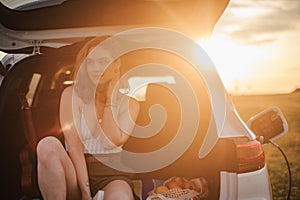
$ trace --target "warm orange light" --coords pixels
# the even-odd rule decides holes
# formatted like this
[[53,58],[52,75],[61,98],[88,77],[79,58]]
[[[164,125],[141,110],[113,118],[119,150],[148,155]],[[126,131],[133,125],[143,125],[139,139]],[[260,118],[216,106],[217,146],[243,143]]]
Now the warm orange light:
[[212,60],[216,67],[225,86],[229,92],[243,92],[250,93],[249,88],[255,87],[260,84],[258,79],[262,74],[269,73],[269,65],[267,64],[270,59],[273,50],[269,46],[249,45],[245,45],[236,41],[232,40],[229,36],[221,35],[213,35],[210,39],[198,41],[199,45],[204,49]]

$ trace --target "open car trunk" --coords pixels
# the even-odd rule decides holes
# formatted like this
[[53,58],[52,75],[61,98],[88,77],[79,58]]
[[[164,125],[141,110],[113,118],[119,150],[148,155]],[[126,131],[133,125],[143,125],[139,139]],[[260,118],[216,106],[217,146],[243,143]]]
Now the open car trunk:
[[[24,194],[29,197],[36,197],[40,195],[37,184],[35,147],[37,141],[46,136],[53,135],[59,138],[64,142],[59,121],[59,108],[60,96],[63,90],[67,86],[65,81],[69,81],[76,54],[83,43],[79,43],[53,50],[49,49],[46,53],[26,58],[14,66],[5,77],[0,92],[2,98],[0,104],[0,115],[1,127],[5,132],[1,134],[1,145],[5,150],[1,151],[2,157],[6,162],[2,166],[1,175],[8,198],[13,198],[14,194],[17,199]],[[141,180],[157,179],[164,180],[176,175],[188,178],[203,177],[208,181],[209,191],[209,199],[218,199],[220,194],[220,171],[238,172],[234,139],[219,139],[212,150],[203,158],[199,159],[199,151],[205,139],[210,122],[212,111],[208,92],[202,78],[196,73],[189,73],[194,68],[182,65],[189,65],[183,61],[179,61],[181,65],[170,65],[188,76],[197,97],[202,100],[198,102],[201,113],[200,119],[194,140],[181,156],[172,163],[153,171],[133,173],[133,178]],[[125,151],[144,153],[147,161],[147,152],[158,150],[175,138],[181,118],[181,112],[179,102],[169,89],[157,83],[148,84],[146,99],[140,101],[140,113],[136,124],[143,126],[149,124],[149,112],[151,106],[158,104],[164,107],[167,118],[163,128],[154,136],[146,139],[130,138],[124,146]],[[142,61],[149,61],[157,57],[157,53],[162,54],[160,61],[165,62],[174,61],[175,57],[164,52],[154,52],[147,50],[122,57],[122,62],[126,65],[120,70],[124,73],[140,62],[139,58],[143,57]],[[164,156],[158,156],[154,162],[161,162]],[[24,106],[30,109],[30,113],[24,113]],[[153,164],[153,160],[149,160],[148,166]],[[28,105],[22,101],[22,98],[27,100]],[[34,88],[32,82],[37,82]],[[32,122],[32,127],[27,126]],[[168,56],[174,57],[170,60]],[[176,84],[170,87],[177,87]],[[173,151],[168,153],[172,155]]]
[[[0,35],[0,50],[9,53],[37,53],[18,62],[6,75],[0,90],[1,99],[0,106],[0,121],[5,133],[1,134],[1,157],[7,161],[1,170],[4,186],[4,195],[9,199],[16,199],[25,194],[30,197],[35,197],[40,195],[37,185],[35,147],[37,142],[42,138],[49,135],[53,135],[63,140],[58,116],[60,97],[63,90],[67,86],[65,81],[70,81],[70,72],[73,68],[76,54],[86,38],[104,35],[112,35],[120,31],[136,27],[153,26],[173,29],[181,32],[195,39],[209,36],[215,24],[228,4],[228,0],[218,1],[193,0],[189,1],[176,0],[166,1],[113,0],[97,1],[66,1],[61,4],[33,9],[34,5],[20,7],[16,10],[9,9],[0,3]],[[218,139],[210,150],[200,158],[199,152],[205,141],[213,114],[210,97],[202,77],[193,71],[193,67],[182,60],[177,61],[181,64],[167,63],[187,76],[196,93],[197,98],[201,99],[198,106],[202,112],[194,140],[185,151],[176,161],[166,166],[150,172],[140,172],[132,174],[135,179],[160,179],[164,180],[175,175],[189,178],[200,177],[206,178],[209,184],[209,199],[218,199],[220,194],[220,171],[237,171],[235,146],[235,142],[231,139]],[[145,139],[130,138],[124,146],[124,150],[139,153],[145,153],[157,150],[176,138],[176,134],[181,118],[180,106],[178,101],[169,89],[158,84],[149,84],[147,91],[146,99],[139,102],[141,108],[137,124],[143,127],[149,123],[149,111],[152,105],[159,104],[164,107],[168,117],[164,126],[158,134],[153,137]],[[122,74],[130,71],[131,67],[140,64],[138,58],[147,58],[151,61],[155,60],[157,52],[145,51],[130,55],[125,55],[122,59],[126,67],[122,68]],[[166,52],[160,52],[160,61],[173,60],[175,55],[164,54]],[[36,83],[32,92],[32,82]],[[157,163],[163,159],[158,157]]]
[[[1,35],[0,48],[2,51],[11,52],[30,47],[34,47],[34,41],[38,41],[40,46],[55,46],[59,43],[63,44],[68,43],[72,43],[67,39],[74,38],[79,38],[91,36],[108,35],[131,28],[151,26],[156,27],[167,28],[179,31],[188,36],[197,39],[209,36],[213,29],[215,24],[227,6],[229,0],[216,1],[194,0],[186,1],[182,0],[160,1],[133,0],[129,1],[123,0],[106,0],[102,1],[92,0],[88,2],[81,0],[79,1],[66,1],[61,4],[43,7],[43,2],[21,6],[16,10],[9,9],[0,2],[0,19],[1,24],[0,31]],[[40,6],[41,8],[31,9]],[[45,6],[48,2],[44,2]]]

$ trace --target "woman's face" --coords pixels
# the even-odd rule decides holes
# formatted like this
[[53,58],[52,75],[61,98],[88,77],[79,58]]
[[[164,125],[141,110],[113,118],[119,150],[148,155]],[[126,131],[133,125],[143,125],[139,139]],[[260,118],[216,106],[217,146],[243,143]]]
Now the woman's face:
[[115,73],[114,73],[117,69],[115,66],[115,62],[112,62],[113,60],[107,51],[103,50],[98,50],[90,53],[86,59],[85,62],[87,68],[87,72],[89,77],[96,86],[98,82],[104,84],[108,82],[114,77]]

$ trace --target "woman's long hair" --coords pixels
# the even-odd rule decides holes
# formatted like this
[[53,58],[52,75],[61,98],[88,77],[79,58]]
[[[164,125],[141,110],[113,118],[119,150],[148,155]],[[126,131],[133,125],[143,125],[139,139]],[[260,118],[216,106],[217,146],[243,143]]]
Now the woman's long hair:
[[[74,68],[73,72],[71,76],[71,80],[75,81],[76,79],[76,82],[74,86],[74,90],[79,98],[81,98],[84,103],[89,103],[93,101],[94,101],[93,97],[95,97],[93,93],[97,87],[90,78],[88,74],[87,68],[84,63],[89,53],[103,41],[108,38],[110,37],[108,36],[104,36],[102,37],[98,37],[90,39],[88,41],[81,49],[78,53],[75,61]],[[102,99],[97,99],[103,102],[106,102],[105,95],[100,95],[104,98]],[[103,89],[99,89],[103,91],[104,93]]]

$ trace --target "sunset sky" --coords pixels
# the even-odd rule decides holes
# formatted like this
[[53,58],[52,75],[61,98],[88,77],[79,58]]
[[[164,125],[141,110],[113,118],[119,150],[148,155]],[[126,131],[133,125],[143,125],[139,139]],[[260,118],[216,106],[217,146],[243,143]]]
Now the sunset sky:
[[[239,94],[264,93],[274,93],[291,92],[296,88],[300,88],[300,0],[231,0],[223,15],[216,25],[213,33],[210,39],[198,42],[208,53],[213,60],[225,85],[229,92]],[[0,58],[2,57],[0,51]]]
[[295,0],[232,0],[221,18],[216,25],[214,32],[209,40],[200,42],[213,60],[225,85],[229,92],[241,94],[250,93],[273,93],[290,92],[300,86],[300,0]]

